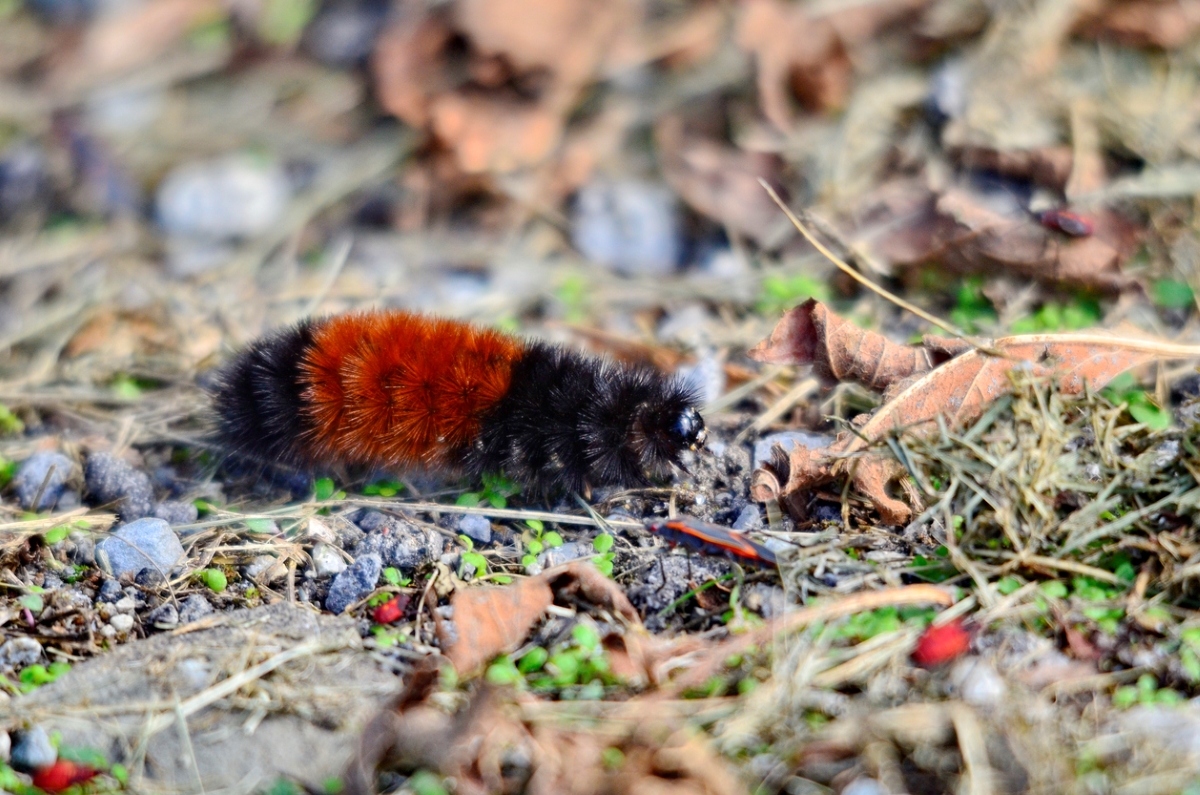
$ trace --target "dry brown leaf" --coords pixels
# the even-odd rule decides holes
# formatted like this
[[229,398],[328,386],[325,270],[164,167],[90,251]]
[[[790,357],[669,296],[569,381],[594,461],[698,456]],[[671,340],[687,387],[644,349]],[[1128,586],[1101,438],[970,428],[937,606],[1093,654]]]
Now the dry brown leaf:
[[[742,795],[746,790],[711,747],[666,718],[653,698],[634,699],[614,705],[607,730],[595,732],[567,730],[549,711],[529,708],[550,705],[487,686],[474,693],[468,705],[451,716],[430,701],[437,688],[439,658],[430,657],[420,662],[410,676],[404,692],[367,724],[344,777],[348,795],[371,795],[380,769],[434,770],[453,778],[458,792],[470,795],[520,791],[535,795],[635,795],[668,791],[682,795]],[[604,749],[612,747],[621,751],[626,761],[616,770],[604,764]],[[550,715],[550,720],[517,719],[523,708],[534,715]]]
[[[893,459],[868,451],[872,443],[901,428],[917,433],[928,432],[939,417],[954,429],[963,427],[981,415],[985,407],[1011,389],[1010,372],[1019,365],[1036,377],[1054,378],[1062,391],[1068,394],[1082,393],[1085,383],[1096,390],[1122,372],[1148,361],[1200,357],[1200,347],[1173,344],[1150,338],[1092,333],[1023,335],[999,339],[992,346],[999,356],[976,350],[965,351],[906,385],[853,432],[843,432],[829,448],[812,450],[802,446],[794,447],[784,464],[779,458],[755,473],[751,491],[756,500],[785,499],[797,491],[808,490],[841,477],[849,477],[857,489],[873,503],[886,524],[906,524],[912,516],[911,507],[887,494],[887,486],[904,472]],[[878,357],[847,368],[853,372],[885,367]],[[907,356],[902,345],[896,353],[902,360]],[[915,502],[918,496],[910,490],[908,499]],[[801,356],[794,363],[807,363]]]
[[1071,174],[1073,166],[1074,154],[1071,146],[1062,145],[1019,150],[1000,150],[976,146],[964,146],[952,150],[949,154],[960,168],[976,171],[991,171],[1015,179],[1028,180],[1040,186],[1060,191],[1064,189]]
[[619,615],[631,624],[640,623],[637,613],[621,589],[589,563],[573,562],[547,571],[535,577],[523,579],[510,585],[458,589],[452,598],[455,637],[451,638],[449,628],[439,628],[439,634],[445,653],[460,675],[469,676],[498,655],[517,648],[555,599],[569,597],[585,601]]
[[953,188],[937,193],[918,180],[906,179],[887,184],[866,199],[852,220],[854,230],[848,237],[864,241],[873,257],[894,266],[907,267],[935,263],[962,273],[1002,272],[1052,283],[1109,292],[1138,288],[1138,280],[1123,273],[1120,266],[1137,249],[1136,229],[1119,215],[1103,209],[1087,215],[1095,227],[1091,236],[1072,238],[1045,227],[1029,213],[1011,214],[990,207],[988,197],[966,188]]
[[737,44],[755,56],[760,105],[766,118],[782,131],[789,131],[793,120],[792,99],[806,110],[817,111],[840,107],[844,102],[854,74],[849,49],[872,38],[884,27],[919,11],[927,4],[926,0],[886,0],[863,4],[846,4],[829,13],[817,15],[801,4],[790,4],[774,0],[751,0],[743,5],[736,32]]
[[508,173],[539,164],[547,158],[559,143],[563,128],[563,115],[559,112],[540,104],[519,102],[503,97],[451,93],[438,98],[431,104],[432,128],[438,139],[452,148],[458,165],[464,173]]
[[443,16],[430,14],[409,4],[401,16],[380,34],[371,60],[378,100],[384,109],[414,127],[423,128],[429,123],[429,104],[433,95],[444,88],[442,53],[454,34]]
[[902,345],[874,332],[862,329],[828,309],[824,304],[812,299],[785,313],[769,337],[747,352],[750,358],[763,363],[809,365],[826,385],[852,380],[874,390],[885,391],[894,384],[931,369],[951,356],[969,349],[968,343],[947,338],[929,338],[924,346]]
[[666,118],[656,127],[656,139],[660,153],[660,164],[665,178],[687,204],[700,213],[761,244],[768,245],[778,236],[785,223],[776,205],[762,189],[759,179],[775,183],[782,169],[782,162],[773,155],[741,151],[709,139],[686,133],[679,118]]
[[180,39],[200,23],[224,17],[226,10],[220,0],[158,0],[153,3],[133,5],[126,10],[105,18],[89,27],[79,49],[61,63],[50,77],[50,82],[58,89],[75,91],[127,73],[164,55],[179,43]]
[[1081,35],[1110,40],[1133,46],[1155,46],[1173,50],[1189,42],[1200,28],[1200,0],[1109,0],[1102,8],[1084,18],[1076,27]]

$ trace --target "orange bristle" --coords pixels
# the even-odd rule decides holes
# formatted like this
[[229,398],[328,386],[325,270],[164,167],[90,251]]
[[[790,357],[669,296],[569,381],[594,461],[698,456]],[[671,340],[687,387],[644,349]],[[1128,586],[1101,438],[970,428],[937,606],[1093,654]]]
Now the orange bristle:
[[513,363],[525,349],[515,338],[455,321],[406,313],[371,312],[336,316],[318,328],[300,369],[307,383],[305,393],[314,430],[310,442],[315,459],[398,468],[446,465],[452,453],[470,442],[478,432],[482,415],[507,394]]

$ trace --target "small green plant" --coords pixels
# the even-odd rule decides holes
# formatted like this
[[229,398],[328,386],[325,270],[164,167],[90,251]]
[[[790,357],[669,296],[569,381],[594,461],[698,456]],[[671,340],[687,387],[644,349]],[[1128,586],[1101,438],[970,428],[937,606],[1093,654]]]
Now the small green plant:
[[18,466],[16,462],[10,461],[0,455],[0,488],[7,486],[15,474]]
[[406,587],[411,584],[411,578],[407,578],[403,576],[399,569],[392,567],[387,567],[382,570],[382,575],[385,581],[392,586],[401,587]]
[[1159,688],[1157,680],[1153,675],[1148,673],[1140,676],[1135,685],[1122,686],[1115,689],[1112,696],[1112,704],[1118,708],[1128,708],[1137,705],[1175,705],[1184,702],[1184,696],[1178,691],[1168,688]]
[[245,520],[246,526],[250,532],[260,534],[268,534],[277,532],[279,528],[274,520],[265,518],[254,518]]
[[66,525],[62,525],[51,528],[43,534],[43,538],[46,544],[51,545],[56,544],[64,540],[70,531],[70,527]]
[[267,0],[259,19],[258,30],[259,37],[265,44],[286,46],[294,44],[298,40],[318,8],[316,0]]
[[991,301],[984,296],[982,291],[984,280],[980,277],[969,277],[963,281],[958,291],[956,305],[950,314],[951,321],[968,333],[978,333],[981,325],[994,325],[998,319]]
[[30,587],[31,592],[21,595],[17,600],[18,604],[23,608],[30,610],[34,614],[40,614],[44,607],[44,600],[41,594],[41,588]]
[[1151,291],[1152,300],[1159,307],[1169,309],[1186,309],[1195,305],[1195,296],[1192,287],[1186,282],[1173,279],[1162,279],[1153,283]]
[[593,560],[594,564],[605,576],[612,577],[615,553],[611,551],[615,542],[613,536],[607,533],[604,533],[597,536],[593,539],[593,547],[599,556]]
[[1052,301],[1044,303],[1033,315],[1019,319],[1012,324],[1011,329],[1012,334],[1022,334],[1043,333],[1084,329],[1097,325],[1101,318],[1101,309],[1098,301],[1090,297],[1077,296],[1065,304]]
[[934,609],[889,606],[852,615],[848,620],[834,631],[834,636],[856,642],[860,642],[881,634],[898,631],[904,626],[928,627],[935,615]]
[[811,298],[827,302],[832,294],[827,283],[804,274],[797,274],[792,276],[776,275],[767,276],[763,281],[762,292],[757,305],[757,312],[766,315],[779,314]]
[[485,502],[497,509],[503,509],[507,507],[508,498],[520,493],[520,487],[503,475],[485,474],[482,478],[483,489],[477,492],[466,492],[457,499],[456,505],[464,507],[476,507]]
[[406,783],[407,788],[412,790],[417,795],[449,795],[443,779],[434,773],[427,770],[419,770],[409,777]]
[[603,698],[605,686],[616,684],[617,680],[610,672],[608,656],[594,627],[586,623],[579,623],[573,628],[570,639],[551,648],[534,647],[525,652],[519,659],[514,660],[505,655],[496,658],[488,668],[485,675],[488,681],[494,684],[508,684],[520,688],[531,687],[535,690],[558,693],[562,698],[585,699]]
[[1169,410],[1156,404],[1148,393],[1138,388],[1132,373],[1123,373],[1112,380],[1100,394],[1115,405],[1126,404],[1130,416],[1137,422],[1142,423],[1152,430],[1161,431],[1171,426],[1172,416]]
[[321,502],[333,499],[339,500],[345,499],[346,495],[345,491],[337,490],[333,480],[327,477],[317,479],[314,483],[314,500]]
[[5,404],[0,404],[0,435],[7,434],[18,434],[24,431],[24,424]]
[[472,577],[479,578],[487,575],[489,570],[487,559],[479,553],[474,551],[474,541],[468,536],[459,534],[458,538],[467,550],[460,555],[459,576],[465,578],[466,567],[470,566],[474,572]]
[[70,664],[64,661],[56,661],[47,666],[37,664],[28,666],[21,671],[18,676],[18,689],[23,693],[27,693],[45,684],[51,683],[70,670]]
[[530,530],[523,535],[527,552],[522,559],[522,565],[527,567],[536,563],[537,556],[541,554],[545,549],[562,546],[564,542],[560,534],[554,531],[546,531],[543,521],[535,519],[530,519],[525,522]]
[[202,583],[211,590],[216,593],[221,593],[227,588],[227,578],[224,572],[218,568],[209,568],[199,572],[199,578]]
[[403,484],[393,480],[381,480],[364,487],[363,494],[367,496],[377,496],[385,498],[390,498],[395,496],[403,490]]
[[370,631],[374,636],[376,645],[382,648],[392,647],[406,642],[410,639],[408,633],[394,628],[380,625],[374,625]]
[[571,274],[566,277],[556,290],[556,297],[564,308],[564,319],[573,323],[577,323],[586,319],[590,288],[589,284],[581,275]]

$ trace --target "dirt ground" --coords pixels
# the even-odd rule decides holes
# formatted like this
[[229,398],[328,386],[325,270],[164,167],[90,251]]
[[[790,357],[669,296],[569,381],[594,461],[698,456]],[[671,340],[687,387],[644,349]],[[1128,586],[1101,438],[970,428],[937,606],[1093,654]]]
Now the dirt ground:
[[[246,793],[881,793],[1200,793],[1200,535],[1200,313],[1200,5],[1190,0],[443,0],[0,0],[0,790]],[[678,375],[700,394],[709,441],[668,479],[648,487],[543,496],[496,472],[478,482],[445,472],[301,471],[232,459],[214,442],[210,392],[220,366],[265,331],[364,306],[435,313]],[[707,541],[650,533],[647,524],[685,516],[711,524]]]

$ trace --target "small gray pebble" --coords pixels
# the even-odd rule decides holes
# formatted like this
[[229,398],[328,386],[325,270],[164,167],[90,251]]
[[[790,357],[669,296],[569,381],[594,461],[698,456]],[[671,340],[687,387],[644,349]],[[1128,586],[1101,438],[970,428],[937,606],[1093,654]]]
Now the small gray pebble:
[[214,612],[214,609],[207,599],[198,594],[192,594],[184,600],[179,610],[179,624],[188,624]]
[[548,548],[538,556],[538,562],[545,568],[550,568],[576,559],[588,554],[592,551],[590,546],[585,548],[582,544],[575,542],[569,542],[557,547]]
[[757,505],[751,504],[747,504],[741,511],[731,526],[733,530],[743,531],[756,529],[761,526],[762,522],[761,512]]
[[21,733],[12,748],[11,763],[15,769],[26,772],[32,772],[53,764],[57,759],[57,752],[45,730],[40,726],[36,726],[31,729]]
[[325,601],[325,609],[335,614],[342,614],[348,606],[370,593],[378,581],[383,565],[381,558],[376,553],[359,556],[352,565],[334,578]]
[[775,444],[780,444],[785,452],[790,452],[795,446],[802,446],[812,449],[827,447],[835,441],[834,437],[826,435],[804,431],[785,431],[764,436],[756,442],[754,448],[753,465],[755,469],[770,461],[772,449]]
[[434,531],[428,531],[410,522],[399,518],[373,512],[361,518],[358,525],[369,531],[354,548],[351,555],[356,558],[373,554],[379,556],[385,566],[394,567],[408,574],[427,561],[435,559],[442,554],[444,543],[442,536]]
[[598,179],[580,189],[572,226],[572,242],[586,258],[625,274],[664,275],[674,271],[681,254],[681,236],[675,194],[665,185],[635,180],[616,180]]
[[166,584],[166,580],[162,573],[152,567],[145,567],[138,572],[134,580],[135,584],[144,588],[149,588],[154,589],[162,587]]
[[68,538],[73,542],[74,547],[69,554],[70,561],[77,565],[90,566],[95,564],[95,541],[90,535],[81,531],[73,531]]
[[149,627],[156,628],[160,625],[172,627],[177,625],[180,619],[179,614],[174,605],[170,603],[166,603],[150,612],[146,617],[146,623]]
[[[20,506],[26,510],[48,510],[57,504],[64,490],[66,483],[77,469],[74,462],[62,453],[51,451],[43,451],[34,454],[21,464],[13,479],[13,484]],[[36,497],[41,489],[42,495],[36,508],[32,505]]]
[[38,641],[32,638],[24,637],[14,637],[0,645],[0,669],[16,671],[41,661],[43,652],[42,647]]
[[125,595],[120,583],[113,579],[105,579],[102,583],[96,597],[96,602],[105,602],[114,603],[120,600]]
[[46,591],[54,591],[63,587],[64,583],[59,577],[51,573],[45,573],[41,587]]
[[311,553],[311,558],[313,562],[313,569],[315,576],[322,577],[338,575],[347,569],[348,565],[343,557],[335,548],[326,544],[316,544]]
[[290,191],[284,171],[276,163],[263,162],[247,156],[236,154],[209,160],[180,164],[160,182],[156,200],[158,221],[170,235],[213,241],[256,236],[270,229],[286,209]]
[[148,516],[152,513],[154,502],[153,489],[148,475],[109,453],[102,452],[89,455],[84,470],[84,475],[87,489],[98,503],[117,503],[119,517],[126,522]]
[[472,514],[468,514],[461,517],[458,523],[459,532],[467,536],[477,543],[484,544],[490,544],[492,540],[492,531],[491,522],[484,516]]
[[152,515],[173,525],[194,523],[198,518],[198,509],[193,503],[181,501],[164,501],[157,504]]
[[96,544],[96,556],[102,568],[113,577],[119,578],[125,575],[135,575],[146,567],[156,567],[164,573],[171,571],[186,555],[178,537],[166,521],[156,518],[143,518],[121,526],[115,533]]

